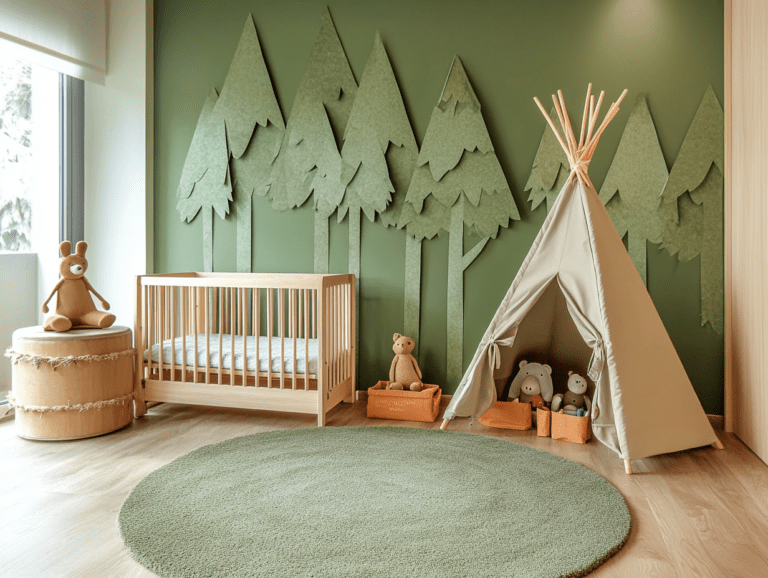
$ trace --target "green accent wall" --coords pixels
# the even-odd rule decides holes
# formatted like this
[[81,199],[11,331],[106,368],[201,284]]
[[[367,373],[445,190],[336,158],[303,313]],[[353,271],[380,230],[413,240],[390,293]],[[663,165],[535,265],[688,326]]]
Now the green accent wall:
[[[724,42],[723,0],[539,0],[535,2],[486,0],[433,1],[423,0],[281,0],[263,1],[155,0],[155,273],[202,270],[202,220],[199,216],[189,225],[181,222],[175,209],[175,193],[198,116],[211,86],[221,89],[248,12],[253,15],[279,103],[286,119],[327,4],[358,83],[378,29],[394,68],[418,143],[422,142],[431,113],[440,95],[454,55],[459,55],[476,92],[499,159],[522,216],[490,242],[465,273],[464,363],[466,367],[545,218],[545,203],[532,212],[523,190],[546,123],[532,100],[536,95],[546,104],[557,89],[563,90],[573,118],[580,117],[588,82],[613,101],[625,87],[630,90],[620,112],[602,138],[589,170],[596,189],[600,190],[635,98],[641,92],[646,95],[667,164],[670,169],[707,86],[711,84],[722,104],[724,86],[723,46]],[[648,289],[707,413],[723,414],[724,338],[699,325],[699,258],[682,264],[650,243],[648,247]],[[363,219],[361,237],[361,291],[358,389],[366,389],[387,376],[392,357],[392,333],[402,332],[405,233]],[[253,239],[253,270],[261,272],[311,272],[313,267],[313,215],[311,204],[283,213],[274,212],[265,199],[254,196]],[[447,235],[423,243],[422,318],[418,360],[426,381],[441,384],[446,394],[454,393],[457,383],[445,384]],[[235,220],[214,218],[214,270],[236,271]],[[338,224],[333,215],[330,236],[330,272],[347,273],[347,221]],[[465,251],[479,239],[466,235]],[[653,379],[653,359],[648,359],[649,379]]]

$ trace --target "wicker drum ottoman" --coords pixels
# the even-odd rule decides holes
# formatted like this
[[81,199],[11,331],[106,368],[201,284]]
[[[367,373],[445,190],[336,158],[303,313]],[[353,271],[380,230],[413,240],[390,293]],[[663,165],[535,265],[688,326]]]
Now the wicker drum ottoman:
[[39,440],[70,440],[96,436],[114,431],[129,424],[133,416],[133,377],[135,352],[132,348],[132,334],[129,328],[117,326],[104,329],[71,330],[61,333],[43,331],[41,326],[18,329],[13,335],[13,344],[6,354],[12,361],[12,390],[10,398],[16,409],[15,421],[17,434],[23,438]]

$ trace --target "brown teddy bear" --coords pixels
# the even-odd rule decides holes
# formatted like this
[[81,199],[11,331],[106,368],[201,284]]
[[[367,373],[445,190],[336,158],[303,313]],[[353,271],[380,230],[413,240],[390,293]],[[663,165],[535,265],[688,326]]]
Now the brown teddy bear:
[[411,391],[422,391],[423,385],[421,380],[422,374],[416,360],[411,354],[415,346],[414,340],[409,337],[395,333],[393,337],[394,344],[392,349],[396,354],[392,363],[389,374],[389,382],[386,389],[397,390],[409,389]]
[[56,313],[46,319],[43,326],[43,330],[61,332],[66,331],[73,327],[86,328],[108,328],[115,322],[115,316],[111,314],[97,310],[89,293],[92,292],[100,301],[103,308],[108,310],[110,306],[96,291],[90,284],[84,275],[88,265],[85,255],[87,244],[81,241],[76,244],[76,254],[71,254],[71,244],[68,240],[59,244],[62,257],[60,265],[60,273],[62,277],[56,285],[42,306],[42,312],[46,314],[49,310],[47,304],[58,290]]
[[569,415],[578,415],[577,411],[582,408],[586,408],[587,416],[591,410],[593,419],[598,418],[598,412],[597,408],[593,406],[587,394],[587,381],[581,376],[572,371],[568,372],[569,378],[567,384],[568,390],[563,394],[558,394],[554,396],[552,403],[552,410],[557,412],[559,408]]

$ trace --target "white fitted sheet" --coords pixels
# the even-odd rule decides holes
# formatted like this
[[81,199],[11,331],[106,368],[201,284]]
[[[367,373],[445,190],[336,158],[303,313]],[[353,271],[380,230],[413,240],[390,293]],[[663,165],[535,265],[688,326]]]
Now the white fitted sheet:
[[[194,335],[187,335],[185,339],[186,350],[183,346],[181,336],[173,340],[165,340],[162,345],[162,362],[170,365],[172,358],[179,367],[185,357],[188,368],[193,367],[196,354],[198,367],[206,368],[206,343],[205,334],[198,334],[197,351],[195,351]],[[318,339],[308,339],[308,362],[305,353],[305,338],[296,338],[296,374],[304,374],[308,364],[309,374],[317,374],[318,348]],[[273,372],[280,372],[293,373],[293,338],[284,338],[284,359],[281,364],[281,337],[272,337],[271,366]],[[269,337],[259,336],[258,365],[260,372],[267,372],[270,360],[269,349]],[[246,371],[256,371],[256,337],[246,336]],[[232,336],[225,334],[222,338],[222,369],[232,369]],[[243,336],[236,335],[234,339],[234,370],[243,370]],[[219,334],[210,334],[210,368],[218,368],[219,358]],[[160,344],[152,344],[152,362],[160,363]],[[175,341],[175,356],[172,345]]]

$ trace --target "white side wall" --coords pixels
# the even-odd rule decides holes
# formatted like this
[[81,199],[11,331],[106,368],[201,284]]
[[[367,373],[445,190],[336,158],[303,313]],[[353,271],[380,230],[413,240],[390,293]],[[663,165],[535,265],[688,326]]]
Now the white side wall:
[[152,177],[153,13],[153,0],[113,0],[108,7],[108,47],[107,70],[104,86],[85,83],[85,239],[90,246],[86,255],[89,261],[88,279],[94,287],[111,305],[110,311],[117,316],[116,324],[133,328],[134,294],[134,276],[150,272],[152,253]]
[[[15,329],[36,325],[38,317],[38,307],[35,299],[29,297],[37,294],[37,255],[33,253],[20,253],[0,252],[0,270],[4,279],[13,280],[12,289],[2,291],[2,305],[0,309],[0,355],[4,354],[6,350],[12,343],[12,335]],[[11,390],[11,364],[9,359],[2,357],[0,364],[0,401],[4,401],[7,391]]]

